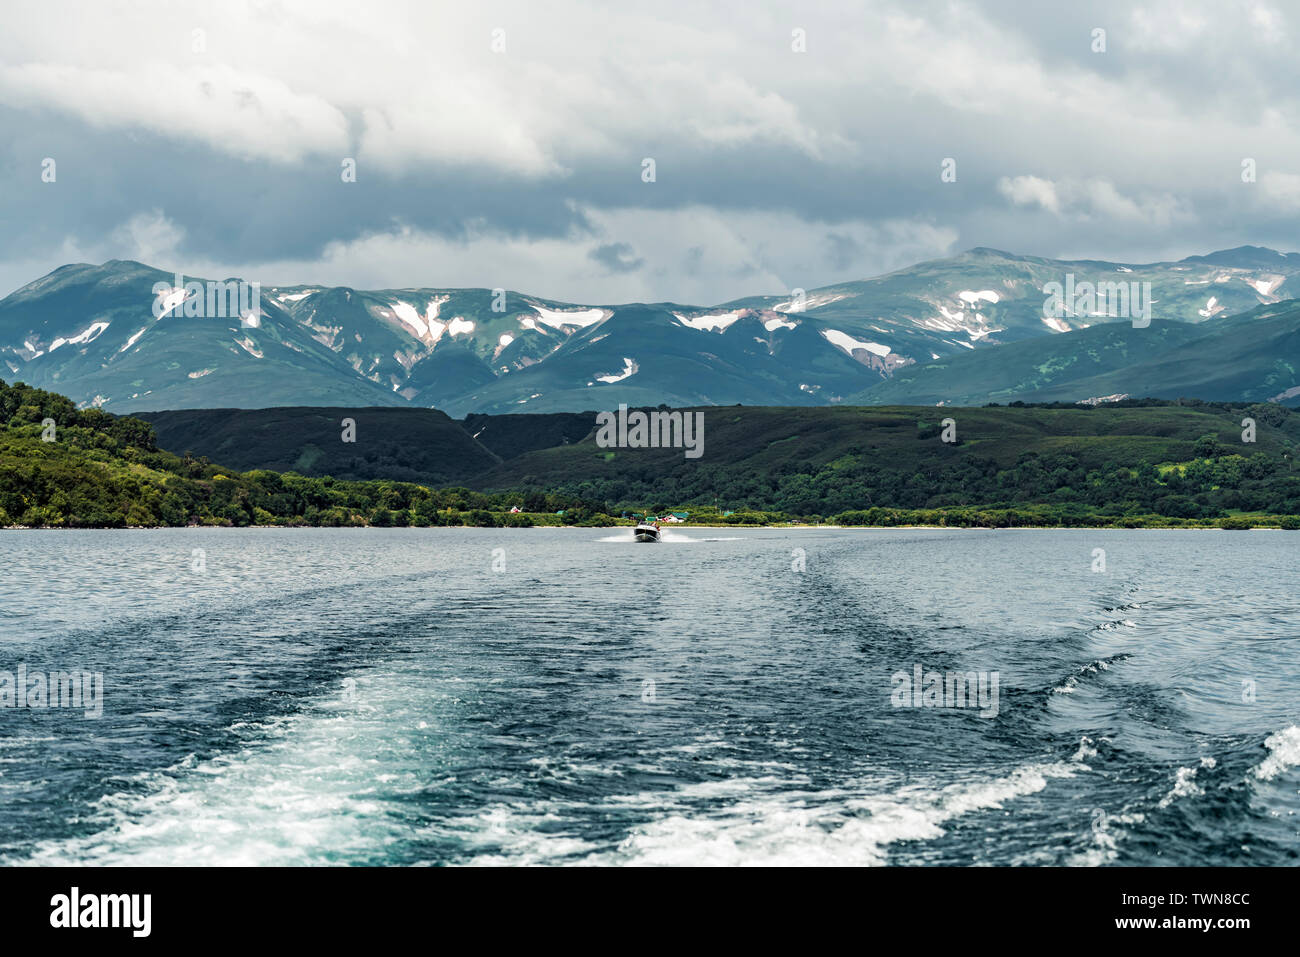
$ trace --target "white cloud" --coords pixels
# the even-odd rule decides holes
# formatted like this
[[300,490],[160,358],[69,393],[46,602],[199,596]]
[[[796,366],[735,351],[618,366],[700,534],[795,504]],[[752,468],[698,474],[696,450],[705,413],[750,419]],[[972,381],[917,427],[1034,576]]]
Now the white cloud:
[[1154,0],[1134,9],[1130,12],[1122,40],[1126,46],[1137,51],[1168,51],[1181,50],[1203,41],[1211,28],[1210,20],[1205,14],[1178,0]]
[[313,152],[344,153],[348,140],[343,113],[315,95],[298,93],[274,77],[221,65],[192,65],[183,68],[161,63],[144,63],[131,70],[92,68],[62,64],[30,63],[18,66],[0,66],[0,102],[19,107],[51,108],[76,115],[94,128],[141,128],[174,140],[197,141],[229,155],[292,163]]
[[1079,222],[1088,221],[1103,221],[1163,226],[1190,219],[1191,212],[1185,201],[1169,193],[1147,191],[1133,197],[1122,194],[1111,181],[1100,178],[1081,179],[1067,178],[1056,181],[1031,175],[1022,175],[1011,178],[1003,177],[997,182],[998,191],[1015,205],[1039,207],[1063,219]]
[[1272,4],[1260,3],[1251,4],[1249,19],[1251,26],[1257,30],[1260,38],[1266,43],[1272,45],[1282,43],[1285,39],[1285,22],[1280,12]]
[[[748,213],[729,216],[704,206],[675,210],[582,208],[581,212],[590,229],[575,229],[565,236],[532,237],[473,223],[456,239],[407,227],[329,244],[318,259],[239,263],[187,260],[182,264],[160,263],[163,268],[184,268],[188,274],[208,277],[236,275],[268,285],[329,283],[371,288],[474,286],[489,288],[502,287],[541,297],[586,304],[668,300],[704,306],[758,293],[783,294],[796,287],[810,288],[852,278],[864,278],[921,260],[949,254],[956,240],[956,231],[912,221],[818,223],[803,220],[791,214]],[[629,243],[646,265],[635,272],[611,272],[589,256],[592,248],[610,241]],[[860,253],[844,270],[826,264],[821,253],[828,235],[850,238]]]
[[[376,251],[401,230],[357,234],[391,217],[409,216],[411,241],[447,254],[436,281],[462,285],[502,270],[538,277],[532,288],[566,299],[599,290],[712,303],[769,282],[776,290],[866,275],[962,243],[1053,255],[1067,242],[1096,255],[1133,258],[1135,248],[1205,252],[1214,243],[1281,242],[1249,231],[1292,208],[1287,180],[1261,174],[1260,187],[1246,195],[1235,158],[1300,156],[1300,85],[1285,42],[1295,12],[1276,2],[1103,1],[1096,10],[1045,12],[1030,0],[881,0],[791,12],[768,2],[716,9],[683,0],[595,9],[583,0],[451,5],[385,0],[361,8],[347,0],[257,0],[219,5],[141,0],[127,6],[45,0],[12,10],[0,35],[0,103],[19,156],[57,155],[61,181],[44,197],[36,241],[71,232],[72,246],[143,258],[167,256],[167,239],[112,235],[133,212],[160,205],[185,238],[186,260],[230,264],[255,223],[261,266],[282,263],[320,282],[355,282],[354,272],[416,282],[432,268],[391,250],[395,265],[351,262],[341,251]],[[84,133],[79,121],[117,135],[85,137],[112,146],[114,167],[83,211],[62,187],[75,172],[55,149]],[[554,208],[569,199],[586,211],[591,229],[548,239]],[[360,186],[350,195],[329,191],[344,156],[357,157]],[[625,263],[645,262],[614,277],[593,248],[626,242]],[[478,205],[487,219],[458,240],[435,239]],[[219,182],[229,219],[210,216],[201,193]],[[1109,28],[1109,53],[1088,52],[1094,24]],[[958,158],[958,184],[939,184],[939,161]],[[32,214],[20,199],[0,196],[0,216]],[[274,243],[325,253],[288,261]],[[658,183],[640,182],[641,159],[658,162]],[[807,28],[807,53],[789,49],[795,25]],[[10,239],[0,271],[15,275],[14,240]],[[491,52],[492,29],[505,30],[505,52]],[[188,208],[170,199],[188,189],[201,199]],[[158,174],[143,188],[131,168]],[[205,30],[203,50],[192,50],[194,29]],[[529,269],[531,254],[559,270]]]
[[1259,175],[1258,188],[1261,193],[1261,206],[1274,212],[1286,214],[1300,212],[1300,175],[1278,171],[1267,171]]
[[[64,3],[62,31],[47,26],[60,17],[58,0],[53,0],[0,44],[0,104],[69,113],[100,129],[142,129],[246,159],[297,162],[319,155],[357,157],[360,166],[393,175],[437,164],[482,167],[527,178],[562,175],[575,158],[598,156],[638,165],[646,147],[683,132],[701,144],[724,145],[779,141],[810,155],[837,139],[801,122],[799,108],[764,81],[762,71],[738,71],[736,57],[752,51],[734,49],[719,60],[720,35],[704,21],[696,28],[630,9],[604,19],[597,34],[585,4],[561,2],[541,16],[529,3],[506,3],[489,18],[473,8],[410,2],[377,3],[363,10],[347,0],[225,5],[218,18],[201,6],[179,15],[175,6],[145,2],[124,8]],[[505,30],[505,52],[491,52],[492,29]],[[203,30],[201,50],[193,50],[193,29]]]
[[1060,203],[1055,185],[1052,181],[1031,175],[1021,175],[1013,178],[1003,177],[997,183],[999,192],[1016,205],[1036,205],[1056,214],[1060,214]]
[[87,263],[98,264],[111,259],[130,259],[163,269],[184,269],[186,265],[179,250],[185,231],[158,209],[134,216],[112,229],[106,236],[88,239],[84,237],[68,236],[55,247],[30,257],[10,259],[0,262],[0,297],[42,276],[59,266],[71,263]]
[[107,246],[114,258],[129,258],[151,265],[177,262],[180,254],[178,250],[185,234],[184,230],[164,215],[161,210],[155,210],[137,215],[111,233]]

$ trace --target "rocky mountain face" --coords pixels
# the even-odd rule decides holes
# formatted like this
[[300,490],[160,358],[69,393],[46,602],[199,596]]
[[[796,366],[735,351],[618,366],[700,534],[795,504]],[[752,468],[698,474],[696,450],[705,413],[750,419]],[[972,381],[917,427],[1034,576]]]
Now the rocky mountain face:
[[[1244,247],[1174,262],[1142,265],[1018,256],[982,248],[868,280],[702,307],[670,303],[580,304],[553,301],[510,290],[427,288],[372,290],[317,286],[261,287],[238,280],[195,280],[129,261],[64,266],[0,300],[0,377],[28,382],[113,411],[301,405],[438,407],[450,414],[563,411],[634,405],[820,405],[851,401],[946,402],[1049,395],[1074,401],[1114,394],[1141,394],[1151,375],[1124,378],[1126,368],[1155,362],[1242,314],[1295,320],[1276,304],[1300,294],[1300,255]],[[1300,385],[1271,355],[1255,357],[1233,340],[1231,380],[1279,396]],[[1153,324],[1131,321],[1145,309]],[[1062,363],[1078,374],[1051,374]],[[1269,342],[1287,342],[1283,328]]]

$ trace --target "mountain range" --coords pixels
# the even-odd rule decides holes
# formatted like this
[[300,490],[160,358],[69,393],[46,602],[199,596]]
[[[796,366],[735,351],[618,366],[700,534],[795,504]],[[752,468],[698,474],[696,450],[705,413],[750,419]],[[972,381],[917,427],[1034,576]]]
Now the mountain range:
[[[372,290],[304,285],[261,287],[253,310],[204,310],[202,295],[186,302],[185,282],[211,283],[132,261],[66,265],[0,299],[0,376],[63,393],[79,404],[113,411],[290,406],[383,406],[437,408],[456,418],[474,413],[553,412],[645,405],[979,404],[1016,401],[1105,401],[1124,395],[1297,403],[1300,388],[1300,254],[1248,246],[1170,262],[1147,264],[1054,260],[979,248],[863,281],[704,306],[670,303],[593,304],[560,302],[510,290],[427,288]],[[1152,320],[1145,328],[1098,305],[1048,314],[1044,287],[1071,283],[1148,283]]]

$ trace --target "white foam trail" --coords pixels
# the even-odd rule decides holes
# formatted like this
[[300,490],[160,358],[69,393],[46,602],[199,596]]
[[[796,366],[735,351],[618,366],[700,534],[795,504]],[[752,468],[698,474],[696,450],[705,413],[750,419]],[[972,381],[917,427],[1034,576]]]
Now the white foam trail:
[[1132,655],[1125,653],[1121,653],[1108,658],[1097,659],[1078,668],[1075,674],[1068,677],[1061,684],[1053,689],[1053,693],[1062,694],[1071,694],[1084,676],[1099,674],[1110,669],[1112,665],[1120,663],[1129,659]]
[[419,757],[419,740],[430,733],[428,718],[439,695],[423,684],[412,688],[395,675],[356,678],[355,693],[319,699],[309,712],[231,728],[249,734],[247,747],[198,762],[191,756],[165,772],[150,772],[138,778],[149,790],[124,790],[99,800],[94,816],[102,830],[89,836],[54,840],[35,846],[29,858],[15,858],[12,863],[112,866],[195,866],[306,865],[341,862],[367,862],[381,858],[385,849],[410,835],[401,806],[379,794],[417,790],[427,782]]
[[1067,863],[1071,866],[1099,867],[1118,859],[1118,840],[1127,836],[1127,831],[1118,828],[1112,831],[1112,824],[1132,825],[1141,823],[1146,819],[1143,813],[1130,813],[1108,814],[1103,809],[1093,809],[1091,832],[1094,846],[1071,857]]
[[1197,767],[1183,767],[1176,770],[1174,785],[1170,792],[1159,802],[1158,807],[1163,808],[1167,807],[1180,797],[1192,797],[1204,794],[1204,789],[1196,783]]
[[[600,864],[736,866],[805,866],[884,865],[890,845],[905,841],[930,840],[944,835],[943,823],[963,815],[1002,807],[1011,800],[1043,790],[1051,778],[1066,777],[1088,768],[1070,761],[1024,766],[1000,778],[952,785],[938,789],[910,785],[890,794],[873,795],[849,791],[808,792],[792,791],[785,779],[737,779],[682,788],[675,796],[675,805],[661,818],[634,830],[614,853],[589,857],[580,863]],[[715,809],[682,807],[683,800],[718,799],[720,790],[735,791],[731,805]],[[633,805],[661,802],[663,795],[643,794],[627,799]]]
[[[742,540],[739,536],[725,537],[694,538],[683,533],[666,529],[661,529],[660,544],[678,544]],[[643,544],[636,543],[630,526],[624,533],[601,537],[598,541],[631,544]]]
[[1262,780],[1272,780],[1288,769],[1300,764],[1300,727],[1292,725],[1266,738],[1263,745],[1271,752],[1253,771],[1256,777]]

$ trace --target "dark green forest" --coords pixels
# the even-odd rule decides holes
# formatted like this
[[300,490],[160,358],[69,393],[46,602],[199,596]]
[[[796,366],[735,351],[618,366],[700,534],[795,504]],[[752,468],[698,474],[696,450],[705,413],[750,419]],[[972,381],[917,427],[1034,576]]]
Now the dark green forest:
[[[1300,415],[1280,405],[1145,400],[1093,408],[1061,404],[942,409],[932,407],[718,408],[706,410],[705,455],[696,462],[685,461],[677,450],[601,450],[589,442],[533,452],[502,464],[482,480],[485,487],[544,488],[618,505],[654,500],[766,511],[845,524],[1120,525],[1242,524],[1289,525],[1300,512],[1300,474],[1295,470]],[[941,442],[941,422],[953,418],[957,442]],[[1254,442],[1243,441],[1242,421],[1255,420]]]
[[[930,407],[706,408],[705,456],[688,461],[678,449],[601,449],[593,443],[589,413],[547,416],[536,436],[528,436],[529,416],[472,416],[460,423],[432,410],[338,409],[293,409],[163,414],[173,437],[229,452],[243,471],[180,448],[162,450],[150,422],[82,408],[56,393],[0,382],[0,526],[91,527],[210,525],[427,526],[603,525],[629,512],[686,510],[694,524],[770,524],[791,521],[863,525],[1300,527],[1300,476],[1293,465],[1300,434],[1300,415],[1282,406],[1149,400],[1093,408],[1059,404],[951,409]],[[339,416],[353,414],[360,421],[358,443],[336,449]],[[285,462],[324,467],[387,477],[353,479],[288,470]],[[940,440],[945,417],[955,421],[956,442]],[[396,480],[415,473],[450,477],[447,482]],[[1242,419],[1255,420],[1254,441],[1243,441]]]
[[[152,425],[136,418],[112,416],[97,409],[78,409],[63,396],[17,384],[0,383],[0,526],[93,527],[224,525],[403,526],[459,525],[524,527],[539,523],[605,525],[613,521],[600,513],[601,505],[570,495],[533,492],[486,494],[461,487],[435,489],[413,483],[381,480],[347,481],[262,470],[235,471],[207,461],[158,449]],[[42,441],[45,420],[54,422],[54,441]],[[510,515],[512,505],[526,511]]]

